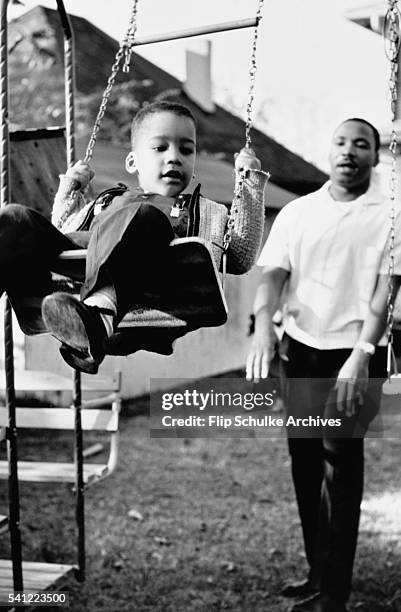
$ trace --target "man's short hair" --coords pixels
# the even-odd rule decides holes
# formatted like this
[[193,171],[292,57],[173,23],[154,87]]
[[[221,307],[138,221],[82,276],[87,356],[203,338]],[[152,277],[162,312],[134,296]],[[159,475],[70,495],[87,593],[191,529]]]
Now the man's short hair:
[[348,122],[352,121],[361,123],[369,127],[373,133],[375,146],[375,151],[378,152],[380,148],[381,145],[380,136],[379,132],[375,126],[368,121],[362,118],[357,117],[353,117],[345,120],[340,124],[342,125]]
[[150,103],[144,106],[138,111],[133,120],[131,126],[131,143],[134,144],[135,138],[139,130],[139,129],[146,117],[163,112],[168,112],[180,117],[185,117],[191,119],[196,129],[196,120],[194,115],[190,109],[182,104],[167,100],[163,100]]

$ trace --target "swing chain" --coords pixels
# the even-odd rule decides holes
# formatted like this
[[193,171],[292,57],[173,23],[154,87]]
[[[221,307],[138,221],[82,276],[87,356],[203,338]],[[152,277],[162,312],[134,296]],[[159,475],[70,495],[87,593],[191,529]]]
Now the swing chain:
[[128,74],[130,67],[131,55],[132,55],[134,43],[137,27],[137,0],[135,0],[133,4],[129,25],[126,35],[124,38],[122,45],[124,48],[124,59],[123,72]]
[[138,0],[133,0],[133,6],[128,29],[126,34],[118,49],[111,71],[106,88],[103,94],[102,99],[98,113],[86,151],[84,161],[85,163],[89,163],[92,158],[95,145],[100,126],[105,113],[110,96],[120,67],[120,62],[124,56],[123,72],[129,73],[129,67],[135,35],[137,27],[137,8]]
[[[103,94],[100,106],[92,131],[86,150],[84,159],[84,163],[89,163],[93,157],[93,153],[101,123],[105,114],[107,106],[120,66],[121,61],[124,56],[123,72],[128,72],[132,51],[133,44],[137,26],[136,22],[137,16],[137,8],[138,0],[133,0],[133,7],[127,32],[119,46],[106,87]],[[61,224],[65,222],[74,208],[76,208],[78,200],[82,197],[79,187],[73,190],[68,199],[68,203],[60,221]]]
[[384,20],[383,32],[385,47],[385,51],[387,58],[390,62],[396,62],[401,43],[400,30],[400,13],[398,7],[398,0],[388,0],[388,8]]
[[248,101],[246,109],[246,115],[247,115],[245,131],[245,138],[246,142],[245,147],[250,148],[251,146],[251,138],[250,133],[252,125],[252,111],[254,96],[254,90],[256,78],[257,67],[256,58],[257,46],[259,31],[258,27],[261,19],[262,19],[262,15],[264,0],[259,0],[258,10],[256,16],[256,24],[254,28],[252,48],[251,59],[251,63],[249,71],[249,82]]
[[395,207],[396,185],[397,151],[397,133],[395,128],[395,124],[397,108],[397,97],[398,59],[400,48],[401,37],[400,26],[400,13],[398,7],[398,0],[388,0],[388,8],[385,18],[383,30],[386,56],[390,63],[389,87],[391,119],[392,127],[389,145],[389,150],[391,154],[391,160],[390,181],[389,185],[391,206],[390,215],[390,228],[388,249],[389,255],[388,278],[387,315],[387,373],[390,379],[393,354],[394,293],[394,253],[395,231],[395,220],[396,214]]
[[[245,149],[251,149],[251,138],[250,134],[252,125],[252,115],[257,67],[256,56],[259,31],[258,28],[262,15],[264,0],[259,0],[255,27],[254,27],[252,47],[249,74],[249,79],[248,100],[246,108],[245,139]],[[247,177],[247,171],[240,171],[236,180],[232,205],[227,220],[226,230],[223,239],[223,274],[222,283],[224,287],[224,283],[227,252],[230,244],[235,223],[235,219],[238,213],[240,200],[244,185],[244,182]]]

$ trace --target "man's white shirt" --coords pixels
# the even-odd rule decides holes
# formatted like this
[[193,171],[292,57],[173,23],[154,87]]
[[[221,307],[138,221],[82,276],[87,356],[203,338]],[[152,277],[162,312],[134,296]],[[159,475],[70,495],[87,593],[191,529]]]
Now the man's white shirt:
[[[330,181],[314,193],[297,199],[285,206],[277,216],[258,261],[259,266],[271,268],[280,267],[290,272],[286,296],[287,312],[285,330],[291,337],[307,345],[321,350],[353,347],[359,336],[362,324],[368,313],[369,303],[374,290],[378,273],[387,274],[389,267],[389,236],[391,224],[391,202],[383,194],[377,173],[373,171],[370,186],[367,192],[351,202],[340,202],[333,199],[330,193]],[[398,209],[395,223],[394,274],[401,274],[401,217]],[[386,344],[384,337],[379,344]]]

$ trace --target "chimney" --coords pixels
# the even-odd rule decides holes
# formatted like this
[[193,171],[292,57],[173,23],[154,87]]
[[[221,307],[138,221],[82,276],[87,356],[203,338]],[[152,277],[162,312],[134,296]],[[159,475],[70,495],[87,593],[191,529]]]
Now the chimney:
[[190,49],[186,49],[186,79],[183,88],[188,97],[204,111],[212,114],[215,110],[215,105],[212,98],[211,67],[211,40],[197,40]]

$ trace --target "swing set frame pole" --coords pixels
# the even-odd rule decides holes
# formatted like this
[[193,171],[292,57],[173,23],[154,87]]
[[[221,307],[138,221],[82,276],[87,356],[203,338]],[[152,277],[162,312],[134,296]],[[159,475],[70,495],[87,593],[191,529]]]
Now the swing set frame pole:
[[185,38],[187,38],[233,30],[256,27],[260,20],[256,17],[252,18],[248,18],[204,26],[201,26],[184,30],[171,32],[166,34],[152,35],[135,39],[132,45],[133,47],[162,42],[170,41]]
[[[22,550],[20,526],[20,503],[17,460],[18,462],[16,415],[16,407],[14,373],[13,331],[12,326],[12,311],[10,303],[7,297],[5,304],[4,321],[5,364],[6,385],[5,402],[8,413],[7,441],[8,471],[9,525],[13,583],[14,591],[23,591],[22,559]],[[8,63],[7,10],[8,0],[1,0],[0,33],[0,161],[1,168],[0,175],[0,206],[4,207],[9,203],[10,195],[10,186],[9,181],[10,171],[9,148],[9,128],[8,105],[9,92],[8,87]]]
[[[23,591],[22,548],[20,525],[20,506],[18,472],[18,446],[17,437],[13,338],[11,305],[7,297],[6,303],[4,325],[6,392],[6,406],[8,410],[7,449],[9,464],[9,524],[12,564],[13,586],[15,591]],[[10,199],[10,149],[9,126],[8,45],[8,33],[7,10],[10,0],[0,0],[0,171],[0,207],[8,206]],[[73,32],[68,14],[66,13],[63,0],[56,0],[57,7],[63,31],[64,41],[66,130],[66,149],[68,166],[72,165],[75,160],[74,107],[75,73],[74,40]],[[85,548],[83,518],[84,508],[82,474],[82,462],[76,462],[77,474],[77,500],[76,515],[78,530],[78,577],[83,580],[85,573]],[[80,416],[81,388],[81,379],[79,371],[74,374],[74,407],[77,414],[75,419],[78,437],[82,435]]]
[[64,59],[65,103],[66,139],[67,166],[70,167],[75,163],[75,124],[74,99],[75,95],[75,54],[74,35],[69,16],[66,11],[64,5],[63,0],[56,0],[60,20],[63,31],[64,43]]

